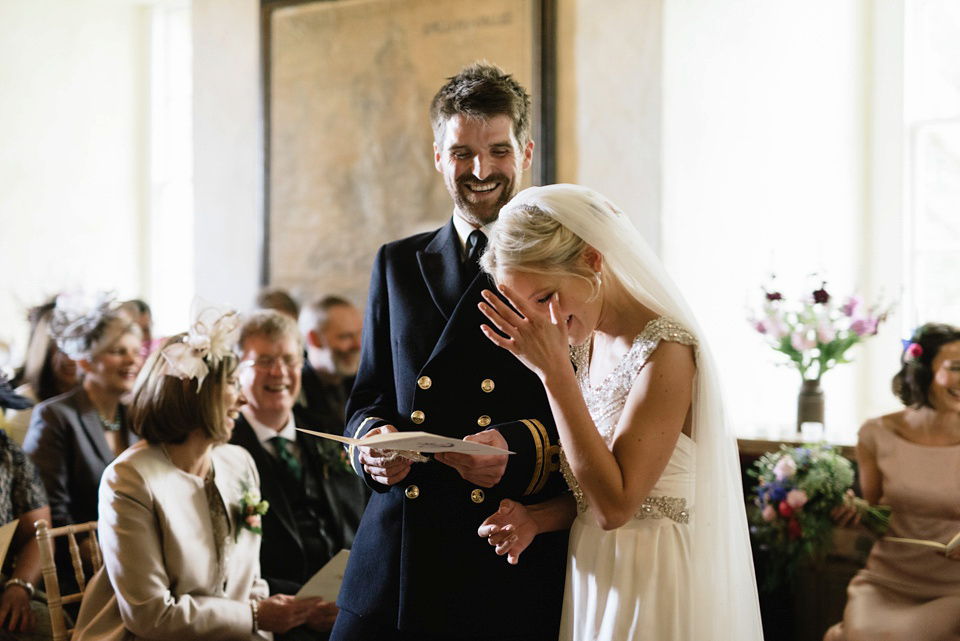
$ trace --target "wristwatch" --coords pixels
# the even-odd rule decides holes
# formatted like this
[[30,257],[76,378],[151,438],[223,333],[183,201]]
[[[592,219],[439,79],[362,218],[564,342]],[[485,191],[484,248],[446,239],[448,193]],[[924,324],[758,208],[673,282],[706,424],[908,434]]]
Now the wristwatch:
[[12,585],[20,586],[27,591],[29,597],[32,599],[35,593],[35,589],[33,585],[29,582],[19,578],[14,577],[8,580],[4,585],[4,591]]

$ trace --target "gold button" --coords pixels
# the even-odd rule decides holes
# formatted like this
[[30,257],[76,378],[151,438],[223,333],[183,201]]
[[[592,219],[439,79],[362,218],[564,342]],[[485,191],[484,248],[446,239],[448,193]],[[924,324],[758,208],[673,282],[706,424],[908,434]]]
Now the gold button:
[[420,388],[424,390],[428,389],[432,386],[432,381],[430,377],[426,376],[423,376],[418,379],[417,383]]
[[479,504],[484,501],[485,497],[483,490],[479,489],[474,489],[471,493],[470,497],[473,502]]
[[414,499],[418,498],[419,494],[419,489],[417,485],[409,485],[405,490],[405,494],[408,499]]
[[418,410],[411,413],[411,419],[413,423],[419,424],[423,423],[425,419],[425,415],[424,412]]
[[491,419],[488,415],[483,415],[478,418],[477,423],[480,427],[488,427],[491,423]]
[[484,379],[481,384],[482,391],[487,393],[492,392],[495,386],[494,381],[490,379]]

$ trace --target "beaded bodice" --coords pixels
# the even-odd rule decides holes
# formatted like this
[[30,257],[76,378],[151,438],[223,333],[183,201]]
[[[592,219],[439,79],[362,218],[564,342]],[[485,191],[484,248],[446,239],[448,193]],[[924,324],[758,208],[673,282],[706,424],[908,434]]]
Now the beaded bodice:
[[[627,397],[637,377],[662,339],[693,346],[697,345],[696,337],[685,328],[669,318],[661,317],[648,323],[634,341],[628,352],[604,380],[595,387],[590,382],[589,365],[592,340],[571,349],[571,356],[576,369],[576,377],[591,417],[608,448],[612,448],[615,431],[626,402]],[[635,517],[639,519],[648,518],[669,518],[685,524],[689,518],[685,497],[655,496],[657,488],[653,492],[644,502]],[[568,484],[576,498],[579,510],[584,513],[588,506],[582,491],[561,451],[561,467]]]

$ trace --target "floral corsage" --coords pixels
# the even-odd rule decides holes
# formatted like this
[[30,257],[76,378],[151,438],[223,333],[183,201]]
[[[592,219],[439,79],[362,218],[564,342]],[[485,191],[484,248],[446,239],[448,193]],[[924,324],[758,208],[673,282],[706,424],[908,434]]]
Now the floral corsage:
[[[262,516],[269,510],[269,502],[262,499],[258,488],[250,488],[247,483],[243,483],[242,488],[243,490],[237,510],[238,514],[238,521],[240,528],[248,530],[257,535],[262,535]],[[238,528],[235,533],[235,542],[239,535],[240,529]]]
[[339,443],[321,439],[317,439],[317,446],[319,455],[323,465],[324,478],[329,478],[331,474],[334,475],[351,474],[355,473],[351,465],[343,446]]

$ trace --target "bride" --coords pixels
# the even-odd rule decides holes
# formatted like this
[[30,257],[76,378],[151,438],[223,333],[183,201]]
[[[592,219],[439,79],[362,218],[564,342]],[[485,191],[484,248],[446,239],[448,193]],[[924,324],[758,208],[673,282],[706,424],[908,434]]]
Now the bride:
[[573,184],[525,189],[502,209],[481,262],[513,309],[488,290],[480,307],[491,323],[481,329],[491,341],[512,353],[540,377],[545,387],[563,444],[561,465],[573,493],[530,507],[506,499],[477,531],[514,565],[537,533],[571,527],[560,639],[754,640],[763,638],[735,442],[725,423],[715,369],[692,313],[650,248],[622,212],[599,193]]

